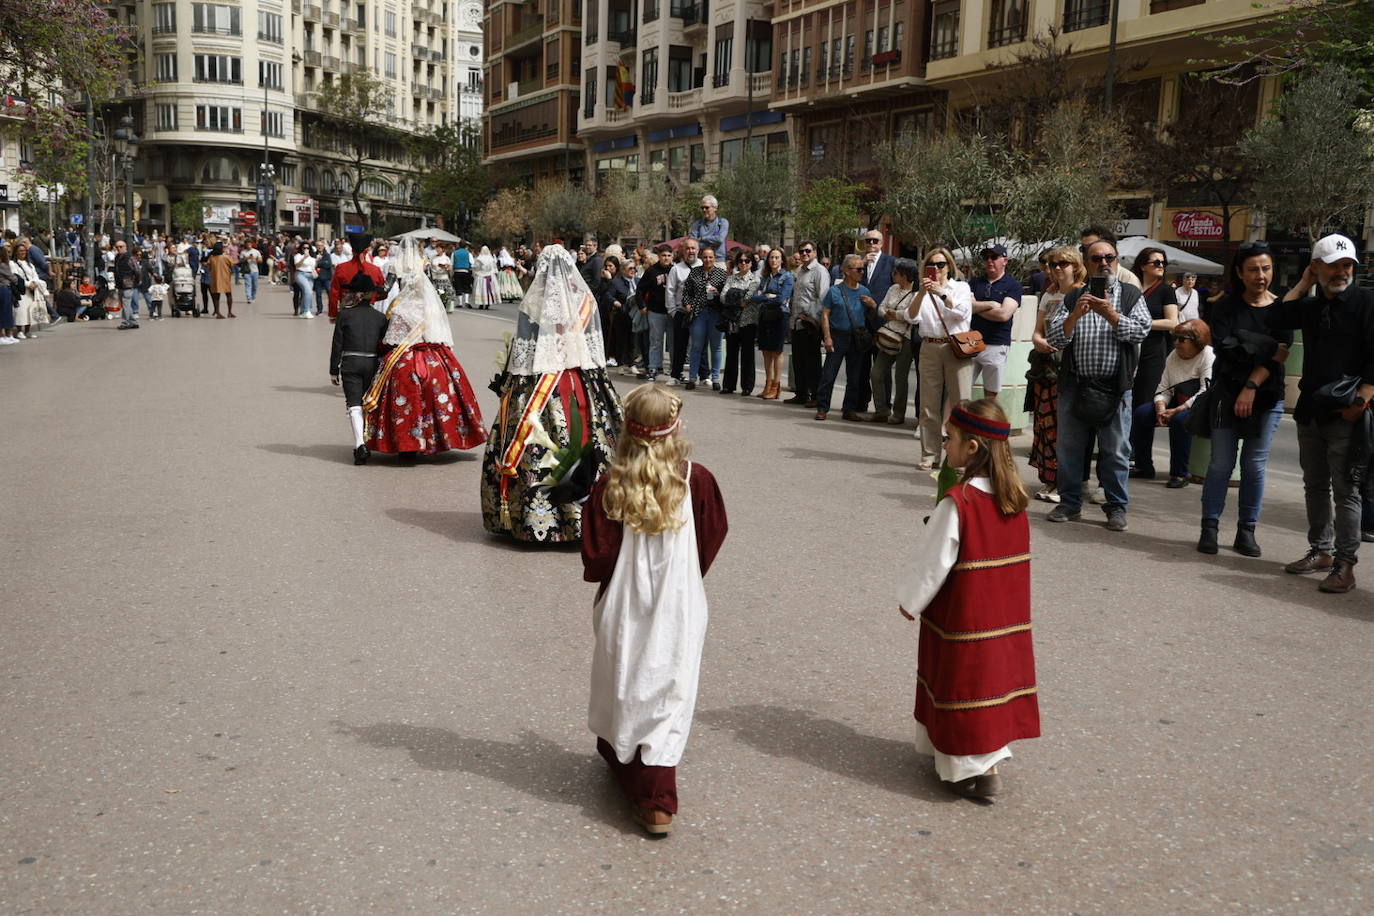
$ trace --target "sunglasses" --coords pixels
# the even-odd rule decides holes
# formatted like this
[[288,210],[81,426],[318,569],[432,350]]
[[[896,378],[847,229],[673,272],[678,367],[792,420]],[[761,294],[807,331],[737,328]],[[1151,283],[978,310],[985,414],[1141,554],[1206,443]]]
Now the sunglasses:
[[1267,252],[1270,248],[1265,240],[1257,240],[1240,244],[1237,249],[1238,252]]
[[1105,254],[1103,255],[1094,255],[1090,256],[1090,260],[1094,263],[1101,264],[1107,264],[1114,263],[1117,259],[1117,255],[1113,254]]
[[809,254],[814,253],[814,248],[804,248],[799,250],[799,254]]
[[702,205],[700,209],[704,210],[703,211],[711,209],[708,205]]
[[1161,268],[1166,267],[1168,263],[1167,260],[1159,259],[1155,259],[1143,263],[1148,266],[1157,267]]
[[864,238],[865,243],[870,244],[880,244],[882,240],[881,238]]
[[948,266],[948,261],[939,261],[937,262],[933,261],[925,263],[927,267],[933,267],[942,269]]
[[1075,266],[1074,263],[1066,260],[1059,261],[1051,262],[1050,266],[1056,269],[1066,269]]

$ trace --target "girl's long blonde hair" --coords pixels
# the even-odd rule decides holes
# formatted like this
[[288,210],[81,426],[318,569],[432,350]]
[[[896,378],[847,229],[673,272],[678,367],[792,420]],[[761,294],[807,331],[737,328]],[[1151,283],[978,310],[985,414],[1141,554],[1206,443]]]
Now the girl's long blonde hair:
[[[1002,514],[1008,516],[1024,512],[1029,504],[1029,496],[1020,479],[1009,442],[972,433],[960,427],[959,434],[978,443],[979,447],[970,462],[963,470],[961,482],[966,482],[977,476],[988,476],[993,496]],[[958,406],[973,416],[1002,423],[1008,422],[1005,414],[996,400],[986,398],[975,401],[962,401]]]
[[647,535],[657,535],[666,530],[676,530],[684,524],[678,512],[687,493],[686,462],[692,447],[679,430],[661,438],[648,438],[632,434],[633,425],[645,427],[663,427],[677,420],[682,404],[681,399],[660,384],[641,385],[624,398],[626,424],[618,441],[616,457],[608,472],[602,503],[606,515]]

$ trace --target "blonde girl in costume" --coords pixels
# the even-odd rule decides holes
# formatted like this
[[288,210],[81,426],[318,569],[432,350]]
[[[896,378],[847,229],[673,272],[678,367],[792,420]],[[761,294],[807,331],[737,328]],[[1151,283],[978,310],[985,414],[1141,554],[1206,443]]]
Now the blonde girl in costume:
[[1029,528],[1025,511],[1030,499],[1018,476],[1008,440],[1010,425],[995,399],[956,404],[946,424],[945,450],[948,466],[962,470],[961,480],[942,499],[917,543],[910,570],[898,588],[899,611],[907,620],[920,622],[915,712],[917,752],[933,755],[936,772],[950,789],[967,797],[990,799],[1001,791],[998,763],[1012,756],[1009,746],[1013,740],[1040,736],[1031,625]]
[[681,400],[665,387],[648,383],[624,398],[625,420],[614,463],[595,485],[583,514],[582,551],[585,581],[600,583],[593,611],[594,644],[588,726],[597,736],[597,748],[631,802],[632,817],[652,835],[667,834],[679,807],[674,776],[691,728],[708,614],[703,579],[726,536],[728,525],[723,501],[713,476],[701,465],[688,461],[691,446],[681,435]]

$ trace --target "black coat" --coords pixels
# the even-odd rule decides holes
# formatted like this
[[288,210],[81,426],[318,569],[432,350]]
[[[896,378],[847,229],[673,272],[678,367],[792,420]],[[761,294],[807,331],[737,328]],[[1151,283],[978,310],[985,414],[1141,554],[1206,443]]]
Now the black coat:
[[338,376],[343,352],[378,354],[388,323],[387,317],[371,306],[361,305],[340,309],[335,325],[331,350],[329,372],[330,376]]

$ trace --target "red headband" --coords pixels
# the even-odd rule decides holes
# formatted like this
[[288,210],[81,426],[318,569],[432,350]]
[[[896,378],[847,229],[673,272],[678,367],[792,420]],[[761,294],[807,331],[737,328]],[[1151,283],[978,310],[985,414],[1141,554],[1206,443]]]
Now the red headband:
[[952,410],[949,422],[965,432],[991,439],[1002,441],[1006,441],[1009,437],[1011,427],[1009,423],[976,416],[956,405]]
[[625,431],[633,437],[652,441],[658,439],[666,438],[676,432],[680,424],[680,411],[670,422],[660,426],[647,426],[627,419],[624,425]]

